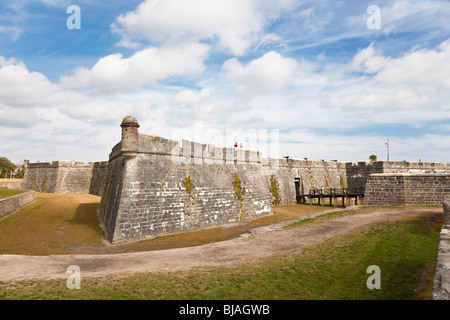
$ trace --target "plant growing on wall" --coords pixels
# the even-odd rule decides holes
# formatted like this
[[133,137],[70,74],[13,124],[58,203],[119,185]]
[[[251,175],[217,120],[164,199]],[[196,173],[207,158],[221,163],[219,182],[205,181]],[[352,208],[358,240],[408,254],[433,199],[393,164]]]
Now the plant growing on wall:
[[246,190],[244,186],[244,184],[237,175],[235,175],[235,179],[232,183],[235,197],[239,204],[240,212],[239,217],[240,221],[244,220],[246,218],[247,214],[247,210],[245,210],[244,205],[244,196],[246,192]]
[[341,188],[345,189],[346,188],[346,184],[341,174],[340,179],[340,184]]
[[272,196],[272,204],[275,205],[279,205],[281,202],[281,198],[279,194],[279,186],[278,182],[274,177],[274,175],[271,175],[270,182],[270,192]]
[[187,177],[186,176],[183,182],[183,186],[185,189],[188,195],[188,203],[190,204],[191,199],[194,200],[195,200],[195,196],[194,191],[195,193],[195,187],[192,180],[190,176]]

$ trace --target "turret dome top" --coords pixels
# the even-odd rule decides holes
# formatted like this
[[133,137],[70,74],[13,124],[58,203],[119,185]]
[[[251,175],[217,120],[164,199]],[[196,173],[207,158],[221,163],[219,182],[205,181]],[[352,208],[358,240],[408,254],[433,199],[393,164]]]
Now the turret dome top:
[[132,124],[130,123],[138,124],[137,119],[135,117],[131,116],[127,116],[123,119],[122,124]]

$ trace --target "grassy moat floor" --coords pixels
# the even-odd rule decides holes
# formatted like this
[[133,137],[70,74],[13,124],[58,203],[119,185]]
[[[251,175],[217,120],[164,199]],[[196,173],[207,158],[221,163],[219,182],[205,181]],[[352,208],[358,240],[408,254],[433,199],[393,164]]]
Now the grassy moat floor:
[[[444,220],[442,214],[431,214],[424,216],[415,216],[405,219],[385,221],[361,228],[345,235],[331,238],[320,245],[289,254],[285,254],[231,267],[206,267],[184,272],[163,272],[113,276],[102,278],[83,278],[81,290],[69,290],[66,286],[66,280],[35,280],[0,282],[0,299],[198,299],[231,300],[235,299],[306,300],[315,299],[324,300],[347,299],[366,300],[403,299],[431,299],[433,278],[439,240],[439,232]],[[59,195],[38,193],[36,202],[0,222],[0,254],[18,254],[39,255],[85,253],[108,253],[166,249],[184,246],[193,246],[211,242],[227,240],[255,227],[298,218],[305,215],[332,209],[328,206],[293,205],[276,206],[274,215],[223,227],[168,236],[126,245],[110,246],[104,242],[95,211],[98,207],[100,198],[92,195]],[[369,275],[366,268],[371,265],[378,265],[381,270],[381,290],[368,290],[366,283]],[[368,212],[375,209],[363,207],[357,210],[343,211],[306,221],[313,224],[336,216]],[[375,210],[406,210],[401,207],[380,207]]]
[[97,196],[85,194],[79,195],[72,195],[41,193],[37,193],[37,201],[4,220],[0,222],[0,254],[15,254],[38,255],[87,253],[100,254],[155,250],[194,246],[214,242],[232,239],[252,228],[298,218],[308,214],[320,212],[331,209],[327,206],[293,205],[276,206],[273,215],[220,227],[216,227],[202,230],[164,236],[142,241],[126,244],[112,246],[104,241],[103,233],[99,226],[96,210],[99,206],[101,198]]
[[12,196],[22,193],[27,192],[24,190],[19,190],[11,189],[1,188],[0,186],[0,199],[6,198]]

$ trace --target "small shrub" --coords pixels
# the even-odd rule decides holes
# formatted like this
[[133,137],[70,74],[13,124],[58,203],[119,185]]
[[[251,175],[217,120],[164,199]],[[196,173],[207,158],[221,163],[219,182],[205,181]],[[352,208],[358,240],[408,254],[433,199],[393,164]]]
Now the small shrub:
[[274,178],[273,174],[270,179],[270,192],[272,196],[272,204],[275,205],[279,205],[281,202],[281,198],[279,194],[279,186],[278,181]]
[[346,188],[346,184],[343,177],[341,175],[340,177],[340,185],[342,189],[345,189]]
[[246,190],[244,186],[244,184],[237,175],[235,175],[235,179],[232,183],[235,197],[239,204],[240,209],[240,213],[239,217],[240,221],[244,220],[245,219],[247,215],[247,211],[244,207],[244,196],[246,192]]
[[190,202],[191,198],[193,200],[195,200],[195,196],[194,191],[195,191],[195,187],[192,180],[190,176],[187,176],[184,181],[183,186],[188,194],[188,201]]

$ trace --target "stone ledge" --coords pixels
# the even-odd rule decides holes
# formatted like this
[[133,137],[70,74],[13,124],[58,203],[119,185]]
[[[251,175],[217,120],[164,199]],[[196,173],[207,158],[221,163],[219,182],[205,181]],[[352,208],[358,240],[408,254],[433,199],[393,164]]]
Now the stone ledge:
[[27,205],[36,200],[36,195],[35,191],[27,191],[29,192],[22,193],[17,195],[2,199],[0,199],[0,218],[10,214],[16,210],[26,205]]
[[449,220],[450,212],[450,194],[444,194],[443,199],[443,203],[445,224],[441,229],[437,260],[436,267],[436,271],[433,284],[433,300],[450,300],[450,231],[449,227],[450,218]]
[[412,171],[406,172],[402,172],[388,173],[390,172],[382,173],[375,173],[371,174],[371,176],[382,177],[428,177],[433,176],[431,177],[440,176],[450,176],[450,172],[449,174],[446,170],[437,170],[435,171],[430,171],[418,172]]
[[436,271],[434,279],[433,288],[433,300],[450,300],[450,239],[450,233],[446,226],[444,226],[441,231],[436,267]]

